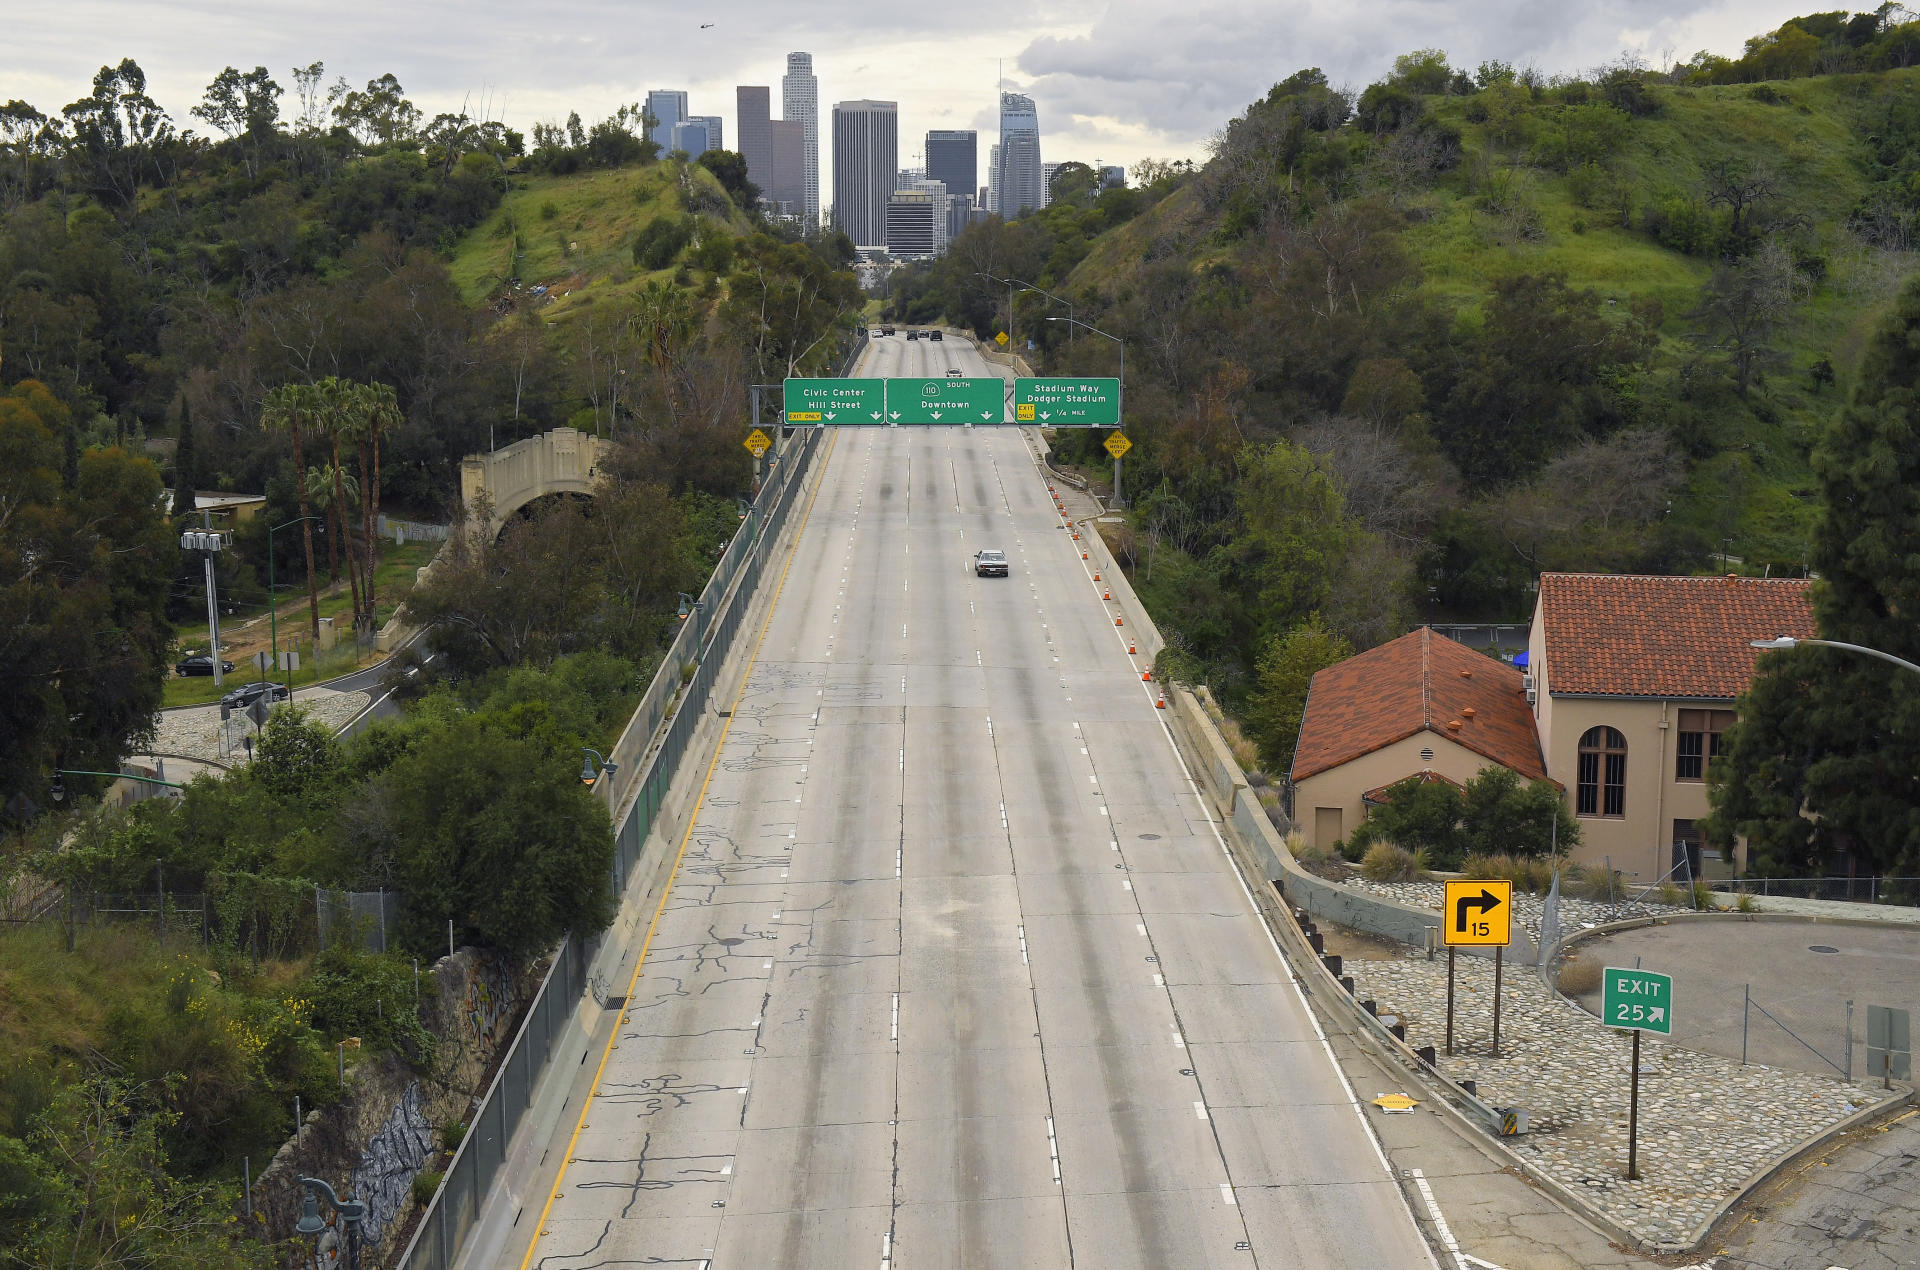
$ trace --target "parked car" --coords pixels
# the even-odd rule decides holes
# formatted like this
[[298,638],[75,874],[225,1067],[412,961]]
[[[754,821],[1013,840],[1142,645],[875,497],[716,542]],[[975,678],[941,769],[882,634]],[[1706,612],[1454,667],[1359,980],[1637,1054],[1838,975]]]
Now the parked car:
[[264,697],[270,703],[289,699],[292,693],[286,685],[272,682],[256,682],[244,685],[229,692],[221,698],[221,705],[237,711],[247,708]]
[[977,576],[992,576],[1005,577],[1009,576],[1008,559],[1002,550],[986,549],[976,553],[974,560],[974,568]]
[[[213,672],[213,658],[207,653],[190,653],[175,665],[176,673],[182,676],[211,676]],[[223,659],[221,663],[221,673],[232,673],[235,668],[233,663]]]

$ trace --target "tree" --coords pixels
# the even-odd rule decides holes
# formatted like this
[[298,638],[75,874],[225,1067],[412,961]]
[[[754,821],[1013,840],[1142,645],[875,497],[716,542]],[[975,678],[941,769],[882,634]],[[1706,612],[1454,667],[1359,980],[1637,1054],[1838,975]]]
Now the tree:
[[1246,723],[1268,772],[1284,772],[1290,769],[1312,676],[1318,671],[1354,655],[1349,642],[1327,631],[1318,613],[1271,641],[1257,663],[1254,689],[1248,700]]
[[200,474],[196,456],[195,433],[189,409],[183,402],[173,461],[173,490],[172,513],[177,522],[189,522],[196,509],[196,492]]
[[361,625],[364,609],[356,548],[346,517],[345,469],[342,463],[342,447],[353,442],[359,426],[358,413],[362,404],[357,385],[330,375],[314,386],[317,398],[316,422],[332,448],[330,470],[333,482],[333,514],[340,536],[342,553],[346,558],[356,628],[363,636],[368,633]]
[[408,894],[406,921],[410,944],[423,949],[438,947],[451,918],[462,937],[498,949],[524,963],[544,953],[568,930],[584,937],[604,928],[612,916],[613,835],[605,804],[578,781],[579,751],[561,752],[483,718],[463,716],[420,740],[381,777],[389,818],[393,883]]
[[702,153],[697,160],[698,165],[712,173],[737,207],[746,210],[753,209],[762,192],[748,177],[747,163],[744,155],[736,151],[711,149]]
[[1486,765],[1465,787],[1461,811],[1461,845],[1465,854],[1502,854],[1533,857],[1568,851],[1580,842],[1580,828],[1559,788],[1549,781],[1538,779],[1523,782],[1519,774],[1503,765]]
[[[311,386],[291,384],[269,390],[261,414],[261,426],[270,431],[286,430],[291,438],[299,514],[304,518],[309,516],[309,484],[303,456],[303,433],[315,424],[318,405],[317,397]],[[305,559],[307,589],[309,594],[312,635],[317,640],[319,633],[319,621],[311,520],[303,519],[301,529]],[[270,597],[270,602],[277,604],[277,597]]]
[[[1920,677],[1856,653],[1811,646],[1763,657],[1728,740],[1728,754],[1709,768],[1714,810],[1707,827],[1714,842],[1748,839],[1751,866],[1760,873],[1820,872],[1846,852],[1865,869],[1911,875],[1920,865]],[[1920,280],[1909,280],[1867,345],[1855,389],[1813,455],[1821,508],[1812,550],[1815,616],[1822,636],[1870,647],[1913,662],[1920,656],[1920,411]]]
[[1783,357],[1772,341],[1779,326],[1791,313],[1797,276],[1789,252],[1777,243],[1772,243],[1741,261],[1720,263],[1702,292],[1699,306],[1691,316],[1702,324],[1701,339],[1724,354],[1737,395],[1745,399],[1751,386],[1764,371],[1781,363]]
[[1348,839],[1347,854],[1356,859],[1370,844],[1388,842],[1410,852],[1426,852],[1431,866],[1444,869],[1456,866],[1465,854],[1460,828],[1463,801],[1462,788],[1442,777],[1417,775],[1401,780],[1384,791],[1384,801],[1373,807]]

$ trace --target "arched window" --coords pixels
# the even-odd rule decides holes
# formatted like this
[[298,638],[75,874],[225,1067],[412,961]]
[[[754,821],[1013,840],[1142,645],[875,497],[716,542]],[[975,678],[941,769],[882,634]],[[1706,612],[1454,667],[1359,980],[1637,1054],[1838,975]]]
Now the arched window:
[[1576,810],[1578,815],[1616,817],[1624,816],[1627,746],[1624,736],[1613,727],[1599,726],[1588,730],[1580,739],[1578,754]]

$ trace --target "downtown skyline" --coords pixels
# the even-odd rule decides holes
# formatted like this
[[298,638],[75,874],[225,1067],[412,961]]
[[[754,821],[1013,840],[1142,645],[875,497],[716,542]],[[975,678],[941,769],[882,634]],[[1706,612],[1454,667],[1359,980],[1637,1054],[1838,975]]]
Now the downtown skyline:
[[[1007,90],[1035,98],[1049,155],[1128,166],[1145,157],[1203,160],[1210,137],[1281,77],[1309,64],[1356,90],[1389,72],[1394,55],[1424,46],[1442,47],[1461,65],[1493,57],[1555,73],[1587,70],[1595,47],[1633,51],[1655,63],[1705,48],[1736,55],[1745,36],[1804,9],[1784,1],[1600,0],[1574,14],[1551,16],[1516,0],[1492,0],[1475,10],[1405,11],[1389,0],[1364,0],[1342,7],[1205,0],[1197,11],[1119,0],[1092,9],[1055,0],[1019,6],[988,1],[970,23],[941,27],[918,14],[810,13],[799,19],[764,0],[738,0],[702,15],[656,3],[615,7],[602,0],[566,0],[537,14],[483,1],[456,11],[430,3],[401,9],[343,0],[320,12],[236,10],[214,0],[164,10],[126,0],[74,0],[14,14],[0,63],[5,92],[52,114],[85,94],[98,68],[131,57],[147,72],[150,92],[182,129],[199,125],[189,112],[222,66],[263,67],[286,85],[290,67],[324,60],[328,82],[343,75],[354,88],[390,71],[429,117],[444,110],[499,120],[527,135],[535,123],[601,119],[659,87],[685,90],[699,113],[723,116],[727,142],[737,146],[736,85],[772,85],[774,118],[788,50],[813,52],[823,132],[834,101],[873,99],[899,102],[902,168],[923,165],[916,152],[928,131],[969,128],[980,133],[981,172],[997,135],[1001,64]],[[830,145],[821,145],[819,188],[832,189]],[[630,33],[636,24],[648,35],[638,57]]]

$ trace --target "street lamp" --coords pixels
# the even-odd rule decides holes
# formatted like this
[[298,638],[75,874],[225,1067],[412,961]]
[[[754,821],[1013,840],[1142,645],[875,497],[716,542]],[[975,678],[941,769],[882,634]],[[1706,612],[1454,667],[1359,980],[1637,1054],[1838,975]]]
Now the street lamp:
[[590,788],[596,787],[598,776],[595,767],[597,761],[606,776],[611,777],[619,765],[608,760],[598,751],[590,747],[582,746],[583,764],[580,775],[581,783]]
[[295,1226],[296,1234],[317,1239],[325,1231],[327,1224],[318,1214],[317,1197],[323,1194],[345,1227],[348,1250],[347,1270],[359,1270],[362,1229],[368,1206],[362,1201],[340,1200],[328,1183],[317,1178],[301,1177],[296,1181],[307,1190],[302,1202],[302,1213]]
[[275,558],[273,548],[273,536],[278,530],[308,521],[321,522],[320,516],[308,514],[297,517],[281,525],[271,527],[268,532],[269,580],[269,605],[273,668],[278,669],[277,626],[277,596],[274,579],[275,571]]
[[[1119,417],[1124,425],[1124,392],[1126,343],[1123,339],[1076,318],[1070,316],[1066,318],[1048,317],[1049,322],[1067,321],[1071,327],[1081,327],[1115,342],[1119,347],[1120,366],[1118,404],[1120,408]],[[1114,459],[1114,476],[1113,499],[1115,506],[1125,507],[1121,489],[1122,462],[1117,455]]]
[[1859,653],[1890,662],[1907,670],[1920,673],[1920,665],[1873,648],[1846,642],[1814,638],[1795,637],[1782,635],[1769,640],[1750,640],[1750,647],[1765,650],[1790,650],[1801,645],[1814,645],[1838,648]]
[[214,557],[225,545],[224,535],[208,530],[190,530],[180,534],[180,545],[183,550],[197,550],[205,553],[205,578],[212,672],[216,688],[223,684],[214,564]]
[[[1061,298],[1046,290],[1036,285],[1016,279],[1011,279],[1025,290],[1041,294],[1054,303],[1063,305],[1069,309],[1069,323],[1073,322],[1074,305],[1071,300]],[[1070,324],[1069,333],[1069,343],[1072,344],[1074,327]]]

